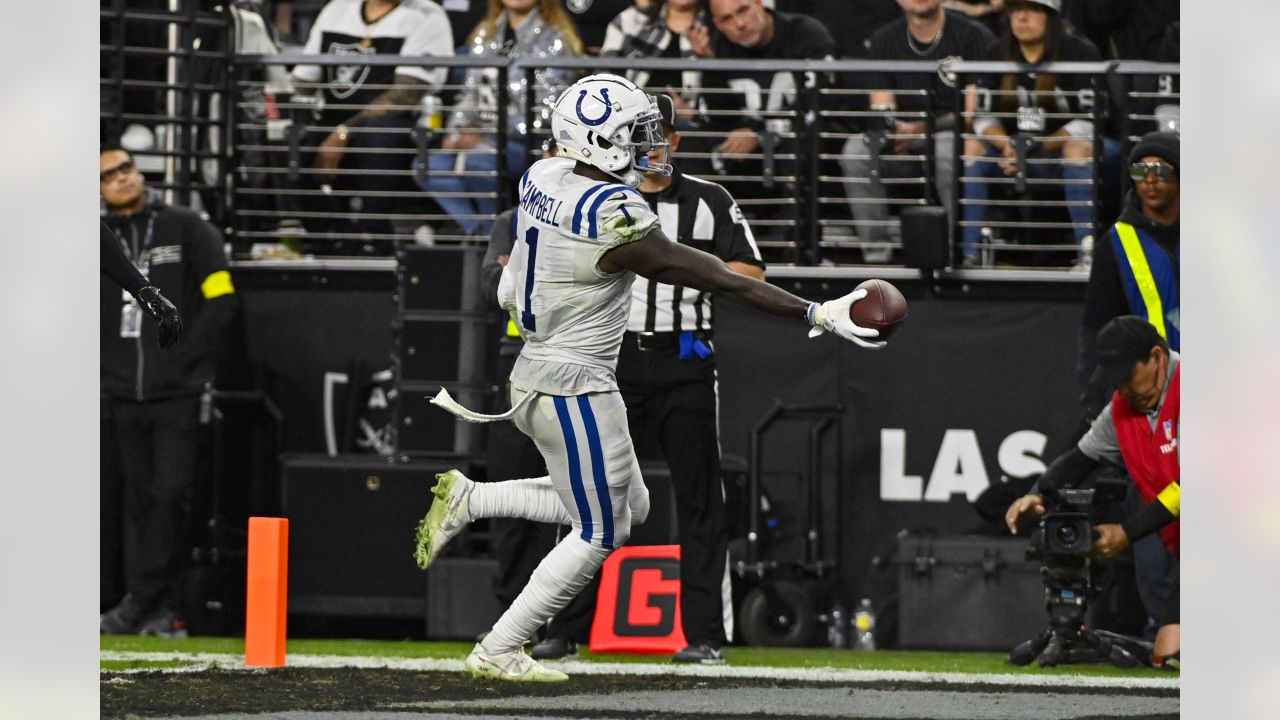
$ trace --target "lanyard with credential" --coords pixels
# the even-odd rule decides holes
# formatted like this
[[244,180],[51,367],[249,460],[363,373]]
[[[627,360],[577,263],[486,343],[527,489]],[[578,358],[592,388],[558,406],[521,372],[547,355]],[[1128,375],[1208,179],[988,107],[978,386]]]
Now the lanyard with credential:
[[154,238],[154,226],[156,213],[152,210],[148,214],[146,229],[141,247],[135,253],[125,239],[122,232],[118,230],[114,232],[126,256],[130,258],[134,265],[143,275],[147,277],[150,261],[149,250]]
[[[132,295],[127,291],[122,290],[122,303],[120,317],[120,337],[128,339],[140,339],[142,331],[141,309]],[[148,214],[147,227],[143,242],[136,255],[131,250],[122,233],[117,231],[116,235],[126,257],[130,257],[135,266],[143,276],[147,277],[149,266],[149,249],[153,240],[154,230],[155,212]]]

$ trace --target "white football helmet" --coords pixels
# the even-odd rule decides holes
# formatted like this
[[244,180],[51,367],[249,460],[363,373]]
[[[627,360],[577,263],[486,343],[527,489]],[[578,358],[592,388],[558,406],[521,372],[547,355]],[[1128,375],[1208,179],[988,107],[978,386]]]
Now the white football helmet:
[[[599,169],[632,187],[639,186],[642,172],[655,172],[670,176],[673,167],[668,163],[668,147],[662,130],[661,119],[655,99],[626,78],[610,74],[596,74],[581,79],[566,89],[554,105],[551,122],[552,133],[557,142],[559,155],[581,161]],[[647,154],[658,149],[662,154],[659,162],[651,162]]]

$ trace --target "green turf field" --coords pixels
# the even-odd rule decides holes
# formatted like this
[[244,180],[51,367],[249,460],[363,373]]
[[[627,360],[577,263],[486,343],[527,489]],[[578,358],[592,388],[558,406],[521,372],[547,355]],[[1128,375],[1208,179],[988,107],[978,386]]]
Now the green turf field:
[[[816,668],[945,673],[988,673],[1155,677],[1169,677],[1169,673],[1146,668],[1123,669],[1105,665],[1069,665],[1056,668],[1018,667],[1008,664],[1001,653],[880,650],[870,652],[823,648],[775,648],[729,647],[724,651],[728,664],[737,667]],[[470,651],[471,643],[443,642],[299,639],[288,642],[287,654],[387,658],[427,658],[460,660]],[[243,655],[244,641],[240,638],[196,637],[178,640],[131,636],[103,636],[100,643],[101,650],[117,653],[154,653]],[[584,649],[579,659],[586,662],[635,663],[667,662],[664,655],[594,654]],[[156,660],[149,658],[142,660],[103,660],[100,668],[110,671],[133,668],[171,668],[182,664],[182,660]]]

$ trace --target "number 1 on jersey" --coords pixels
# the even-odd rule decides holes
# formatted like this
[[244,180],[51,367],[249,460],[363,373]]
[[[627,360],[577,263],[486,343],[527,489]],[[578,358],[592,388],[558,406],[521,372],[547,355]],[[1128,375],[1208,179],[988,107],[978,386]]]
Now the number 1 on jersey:
[[538,237],[538,231],[537,227],[530,227],[525,234],[525,241],[528,246],[528,261],[526,271],[524,298],[524,308],[521,314],[521,323],[525,331],[536,331],[536,318],[531,309],[531,296],[534,285],[534,279]]

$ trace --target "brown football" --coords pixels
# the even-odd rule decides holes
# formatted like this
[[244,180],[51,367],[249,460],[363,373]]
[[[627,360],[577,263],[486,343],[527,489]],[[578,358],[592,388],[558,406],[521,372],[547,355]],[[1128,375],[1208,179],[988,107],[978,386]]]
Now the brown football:
[[857,326],[879,330],[879,340],[887,339],[902,326],[907,318],[907,303],[900,291],[888,282],[878,279],[872,279],[859,284],[856,289],[864,289],[868,292],[865,297],[854,302],[850,308],[850,318]]

